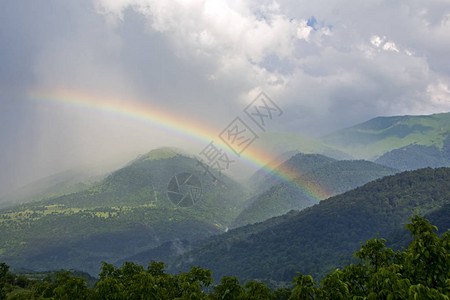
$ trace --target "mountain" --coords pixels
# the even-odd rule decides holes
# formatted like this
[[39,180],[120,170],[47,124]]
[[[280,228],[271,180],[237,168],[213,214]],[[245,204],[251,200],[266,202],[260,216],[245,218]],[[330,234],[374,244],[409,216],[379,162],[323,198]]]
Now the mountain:
[[[318,203],[319,201],[363,185],[378,178],[394,174],[399,171],[372,162],[360,160],[356,161],[339,161],[319,155],[306,154],[297,154],[274,170],[280,172],[281,170],[286,173],[298,175],[291,181],[285,181],[278,184],[274,184],[275,179],[281,180],[274,176],[268,178],[260,184],[259,190],[265,191],[252,199],[249,206],[243,210],[236,219],[234,223],[234,227],[260,222],[272,217],[281,215],[291,210],[300,210]],[[264,186],[270,187],[266,192]]]
[[447,135],[446,139],[444,140],[442,148],[439,148],[435,145],[427,146],[414,144],[390,151],[384,154],[375,161],[376,162],[384,165],[403,170],[410,170],[427,167],[431,167],[450,166],[450,135]]
[[412,170],[427,167],[441,167],[450,166],[450,112],[432,115],[414,116],[407,116],[377,117],[357,125],[347,128],[338,130],[318,139],[311,138],[291,133],[263,132],[253,145],[258,148],[263,149],[275,157],[287,152],[296,152],[308,154],[320,154],[339,160],[362,159],[376,162],[400,170]]
[[171,149],[166,148],[153,151],[136,159],[124,167],[114,172],[99,183],[84,191],[0,210],[0,261],[5,261],[15,268],[25,268],[37,270],[45,270],[59,268],[71,268],[97,274],[100,260],[114,262],[121,259],[159,246],[166,242],[177,240],[196,240],[225,231],[241,210],[247,196],[244,190],[240,185],[224,175],[217,175],[217,180],[205,173],[196,160]]
[[[448,150],[450,131],[450,113],[439,114],[420,116],[406,116],[378,117],[346,129],[339,130],[319,139],[323,143],[335,147],[351,155],[355,158],[372,160],[381,159],[379,162],[385,162],[390,166],[403,169],[412,169],[416,166],[448,166],[449,159]],[[421,165],[414,164],[417,158],[426,159]],[[437,163],[442,156],[446,157],[446,161],[442,162],[441,164]],[[402,163],[395,164],[396,157],[401,157]],[[442,153],[445,145],[447,145],[446,153]],[[381,158],[385,153],[387,157]]]
[[279,158],[280,161],[282,157],[288,158],[283,161],[273,170],[267,171],[267,168],[263,168],[259,170],[248,179],[248,186],[259,193],[266,191],[275,185],[286,181],[287,180],[277,175],[280,174],[289,174],[290,177],[296,177],[314,170],[322,166],[336,161],[335,159],[319,154],[309,154],[288,152]]
[[104,171],[100,170],[87,169],[85,170],[69,170],[52,175],[32,182],[14,191],[7,194],[0,198],[0,208],[33,201],[56,197],[85,190],[92,186],[106,176]]
[[[319,277],[339,266],[347,264],[352,260],[351,254],[360,247],[360,242],[374,237],[379,233],[381,237],[386,237],[401,230],[415,212],[424,215],[432,214],[450,203],[450,168],[428,169],[409,171],[379,179],[363,186],[320,202],[314,206],[260,223],[237,228],[218,236],[211,237],[186,253],[172,261],[171,270],[183,269],[193,265],[211,269],[215,278],[220,278],[225,275],[237,275],[241,280],[258,279],[263,280],[290,281],[297,271]],[[448,221],[441,222],[440,232],[444,232],[450,228]]]

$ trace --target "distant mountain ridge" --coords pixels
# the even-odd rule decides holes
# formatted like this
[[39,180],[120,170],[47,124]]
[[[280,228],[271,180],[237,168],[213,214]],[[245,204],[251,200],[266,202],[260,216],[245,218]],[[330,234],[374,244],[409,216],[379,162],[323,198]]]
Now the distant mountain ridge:
[[292,133],[274,132],[264,132],[253,146],[263,149],[275,157],[288,153],[321,154],[339,160],[362,159],[372,161],[394,168],[402,170],[410,170],[427,167],[443,167],[450,166],[450,112],[431,115],[380,116],[350,127],[338,130],[316,139]]
[[442,113],[432,115],[412,116],[377,117],[363,123],[344,129],[339,130],[323,137],[320,140],[322,143],[333,146],[351,155],[355,158],[359,158],[371,160],[375,160],[387,153],[394,150],[414,145],[429,147],[434,146],[440,153],[450,134],[450,113]]
[[375,162],[395,168],[403,170],[412,170],[427,167],[432,167],[434,168],[444,166],[450,166],[450,134],[444,141],[441,150],[436,145],[428,146],[414,144],[390,151],[384,154],[375,161]]
[[[318,203],[319,201],[344,192],[357,187],[384,176],[392,175],[398,172],[397,170],[371,162],[362,160],[354,161],[343,160],[339,161],[333,159],[322,155],[314,154],[296,154],[273,171],[272,175],[267,177],[259,183],[255,190],[260,192],[249,201],[249,206],[242,211],[236,219],[233,225],[235,227],[260,222],[272,217],[279,216],[286,213],[291,210],[300,210]],[[285,181],[276,176],[280,169],[291,174],[297,174],[297,176],[290,181]]]
[[276,184],[282,183],[285,179],[280,178],[278,174],[282,174],[287,173],[295,176],[296,177],[307,173],[329,163],[337,161],[338,160],[319,154],[315,154],[293,153],[290,157],[280,164],[274,169],[269,171],[265,170],[261,170],[255,173],[248,181],[250,188],[261,193],[269,189]]

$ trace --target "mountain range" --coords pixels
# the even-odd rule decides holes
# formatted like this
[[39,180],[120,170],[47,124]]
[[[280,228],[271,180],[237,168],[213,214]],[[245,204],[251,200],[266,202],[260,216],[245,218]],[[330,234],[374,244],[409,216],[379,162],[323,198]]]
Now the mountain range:
[[[448,166],[450,162],[449,150],[450,146],[450,113],[439,114],[420,116],[408,116],[378,117],[352,127],[340,130],[320,138],[321,142],[335,147],[355,158],[366,159],[379,162],[395,168],[404,169],[414,169],[420,167],[427,167]],[[422,160],[419,164],[416,159]],[[396,161],[400,158],[400,162]]]
[[408,222],[408,218],[416,214],[424,215],[438,224],[441,234],[450,228],[449,210],[450,202],[450,168],[435,169],[427,168],[414,171],[408,171],[376,180],[358,188],[322,201],[318,204],[300,211],[292,211],[288,214],[253,225],[249,225],[231,230],[224,234],[207,239],[172,261],[171,268],[174,271],[193,265],[211,269],[216,279],[228,275],[236,275],[243,280],[256,279],[266,281],[288,281],[299,271],[303,274],[309,274],[319,278],[334,269],[352,262],[352,253],[360,247],[360,242],[375,237],[378,233],[382,238],[390,237],[397,247],[404,246],[410,236],[404,236],[404,225]]
[[340,160],[361,159],[372,161],[400,170],[411,170],[419,168],[430,167],[450,166],[450,112],[430,115],[414,116],[407,116],[377,117],[356,125],[333,132],[318,138],[305,137],[297,134],[268,132],[261,134],[261,140],[258,145],[275,156],[289,151],[294,153],[298,152],[308,154],[320,154]]
[[[170,260],[173,270],[196,264],[212,269],[217,278],[225,274],[236,275],[244,279],[290,280],[297,270],[320,276],[331,269],[350,260],[349,255],[361,241],[378,233],[391,236],[394,244],[401,245],[407,240],[401,227],[414,210],[440,220],[445,231],[448,224],[448,169],[427,169],[397,174],[402,171],[426,167],[450,167],[450,113],[426,116],[379,117],[316,139],[290,134],[264,132],[254,146],[262,147],[278,159],[279,165],[270,171],[263,167],[245,183],[236,181],[224,174],[207,173],[198,160],[188,154],[173,148],[160,148],[140,156],[121,168],[107,175],[67,172],[43,179],[9,195],[1,201],[0,218],[0,260],[14,267],[40,271],[58,268],[71,268],[98,274],[100,262],[120,263],[129,259],[145,263],[153,259]],[[275,262],[279,270],[270,269]]]

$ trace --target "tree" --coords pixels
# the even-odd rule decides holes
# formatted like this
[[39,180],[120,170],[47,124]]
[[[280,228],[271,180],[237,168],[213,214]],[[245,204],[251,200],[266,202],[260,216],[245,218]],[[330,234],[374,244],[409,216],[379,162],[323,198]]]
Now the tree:
[[298,275],[294,277],[294,283],[295,285],[292,292],[290,299],[294,300],[295,299],[314,299],[316,294],[317,288],[316,289],[317,284],[310,275],[304,275],[297,271]]
[[396,252],[384,246],[386,241],[377,237],[362,244],[360,249],[354,254],[360,260],[358,264],[352,264],[341,270],[336,270],[327,275],[318,287],[311,276],[299,274],[295,277],[293,290],[290,299],[422,299],[449,299],[450,291],[450,265],[449,244],[450,233],[446,231],[441,238],[436,234],[437,228],[429,224],[428,221],[416,215],[406,227],[413,235],[413,241],[406,250]]
[[212,275],[212,271],[208,270],[197,267],[191,267],[190,272],[186,273],[181,273],[178,275],[176,277],[178,283],[180,295],[179,295],[181,299],[207,299],[207,295],[203,292],[203,288],[209,287],[213,282]]
[[343,299],[348,299],[350,295],[349,283],[345,281],[343,272],[339,270],[335,270],[327,275],[321,282],[322,288],[318,290],[319,298],[326,299],[334,299],[338,300]]
[[413,242],[409,246],[405,259],[405,275],[412,280],[413,285],[422,285],[434,289],[444,290],[450,288],[450,256],[449,252],[450,248],[450,232],[444,233],[441,239],[436,233],[437,227],[430,224],[429,221],[416,215],[412,220],[412,224],[407,224],[406,228],[410,230],[414,238]]
[[361,243],[361,248],[355,252],[355,256],[366,263],[370,267],[372,268],[374,272],[377,272],[379,268],[390,265],[392,263],[395,256],[395,252],[391,249],[386,247],[385,242],[386,244],[386,239],[378,239],[378,235],[376,238],[367,241],[366,244]]
[[239,284],[239,279],[235,276],[223,276],[220,284],[214,287],[213,292],[211,295],[212,300],[213,299],[218,299],[229,300],[240,299],[245,291],[243,287]]
[[263,283],[255,281],[250,281],[245,284],[245,299],[251,300],[252,299],[256,300],[263,299],[271,299],[272,295],[271,290],[267,287],[265,283]]
[[6,299],[6,294],[5,287],[6,277],[8,273],[9,269],[9,266],[4,263],[0,263],[0,299]]
[[291,294],[291,289],[287,288],[280,288],[278,289],[277,289],[273,292],[272,297],[273,300],[288,300]]
[[86,285],[86,279],[77,277],[72,275],[70,271],[61,270],[61,271],[56,272],[54,281],[51,281],[50,277],[46,277],[48,278],[42,282],[35,284],[32,289],[32,293],[34,297],[38,298],[40,297],[45,299],[46,298],[66,300],[73,299],[91,299],[92,292]]
[[103,263],[98,282],[94,290],[96,299],[206,299],[207,295],[202,290],[213,283],[211,271],[193,266],[189,272],[174,275],[166,273],[164,263],[151,261],[146,271],[142,266],[130,262],[126,262],[119,268],[109,264]]

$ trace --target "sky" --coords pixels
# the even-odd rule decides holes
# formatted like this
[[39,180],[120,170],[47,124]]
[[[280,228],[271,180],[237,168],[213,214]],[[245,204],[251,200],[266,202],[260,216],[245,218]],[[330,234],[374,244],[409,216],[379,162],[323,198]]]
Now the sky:
[[182,133],[115,114],[76,105],[62,97],[52,101],[49,96],[62,89],[73,100],[81,95],[120,107],[144,107],[162,112],[174,119],[188,120],[219,134],[263,90],[283,111],[283,116],[270,124],[267,130],[294,133],[316,137],[380,116],[412,114],[430,114],[450,111],[450,2],[446,0],[295,1],[147,0],[37,0],[29,1],[1,0],[0,5],[0,195],[35,179],[75,167],[112,165],[130,160],[139,154],[161,146],[173,146],[200,151],[204,142]]

